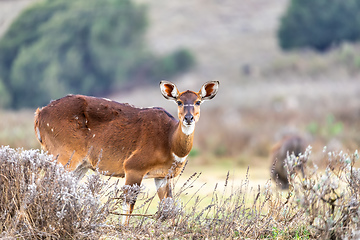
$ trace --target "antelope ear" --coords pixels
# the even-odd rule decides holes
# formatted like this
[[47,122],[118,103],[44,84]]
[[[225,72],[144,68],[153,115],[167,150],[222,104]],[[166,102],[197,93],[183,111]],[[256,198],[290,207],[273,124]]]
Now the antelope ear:
[[172,83],[168,81],[161,81],[160,84],[160,89],[162,94],[166,99],[176,101],[177,98],[179,94],[179,92],[175,84]]
[[217,95],[219,85],[219,81],[209,81],[204,84],[198,93],[202,100],[202,101],[206,100],[210,100],[215,97],[216,93]]

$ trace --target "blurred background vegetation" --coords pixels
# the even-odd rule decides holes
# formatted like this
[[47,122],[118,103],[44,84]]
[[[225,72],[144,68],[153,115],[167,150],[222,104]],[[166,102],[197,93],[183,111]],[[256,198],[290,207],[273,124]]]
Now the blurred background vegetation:
[[283,49],[290,49],[308,47],[321,51],[325,51],[333,46],[337,46],[345,41],[354,42],[360,40],[360,17],[359,13],[360,9],[360,1],[356,0],[349,0],[345,1],[337,0],[291,0],[289,7],[282,18],[278,34],[280,45]]
[[144,37],[145,32],[148,26],[146,8],[133,3],[129,0],[98,1],[94,0],[77,0],[73,1],[61,0],[38,1],[25,10],[12,24],[0,41],[0,90],[1,94],[0,98],[3,107],[12,108],[36,107],[47,104],[50,99],[56,99],[70,93],[78,93],[99,96],[103,96],[121,87],[130,86],[141,83],[157,83],[159,79],[168,78],[191,67],[194,63],[194,59],[191,53],[185,49],[179,49],[164,56],[158,56],[154,54],[147,48]]
[[9,145],[13,147],[38,148],[33,128],[33,112],[50,101],[70,93],[76,93],[107,97],[120,102],[127,102],[139,107],[162,106],[175,116],[177,107],[163,99],[158,88],[158,81],[165,79],[175,82],[180,90],[191,89],[197,91],[206,80],[221,80],[220,90],[216,98],[202,106],[201,118],[197,127],[194,146],[191,156],[196,164],[211,165],[220,159],[224,166],[230,163],[242,168],[250,165],[257,168],[270,168],[269,153],[273,145],[284,134],[294,132],[302,136],[313,146],[314,156],[320,163],[324,156],[323,149],[352,151],[359,147],[360,113],[359,83],[360,63],[360,14],[360,0],[254,0],[239,4],[238,0],[204,1],[150,0],[72,0],[0,0],[0,116],[0,145]]

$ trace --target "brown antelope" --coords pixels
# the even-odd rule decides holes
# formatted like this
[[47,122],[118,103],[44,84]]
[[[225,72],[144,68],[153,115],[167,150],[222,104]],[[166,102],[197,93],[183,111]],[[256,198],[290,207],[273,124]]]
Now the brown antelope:
[[[47,106],[37,110],[35,114],[35,129],[36,135],[43,149],[58,158],[56,160],[73,172],[81,179],[88,169],[97,169],[107,175],[125,178],[125,185],[133,186],[140,185],[143,178],[154,178],[160,200],[168,197],[172,197],[170,184],[167,179],[170,169],[172,169],[170,177],[174,177],[179,174],[192,147],[195,127],[195,123],[199,120],[201,103],[214,97],[218,91],[219,81],[211,81],[204,84],[198,92],[189,91],[179,92],[175,84],[167,81],[160,81],[160,87],[161,93],[166,99],[174,101],[178,106],[178,121],[162,108],[136,108],[130,105],[115,102],[107,99],[78,95],[69,95],[52,102]],[[133,210],[136,199],[126,200],[126,213],[130,215]]]
[[[289,186],[287,169],[285,167],[285,161],[288,155],[294,154],[295,156],[299,156],[299,154],[304,154],[306,147],[305,141],[302,137],[295,135],[289,135],[284,137],[277,143],[276,143],[272,149],[271,153],[272,163],[272,170],[271,168],[272,177],[282,189],[288,189]],[[301,164],[295,169],[299,169],[303,173],[303,167]]]

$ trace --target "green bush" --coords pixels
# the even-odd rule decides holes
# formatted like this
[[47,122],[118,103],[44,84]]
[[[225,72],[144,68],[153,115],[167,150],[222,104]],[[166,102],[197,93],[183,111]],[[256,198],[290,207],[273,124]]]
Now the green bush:
[[281,48],[286,50],[304,47],[309,47],[320,51],[324,51],[334,45],[336,45],[344,41],[357,41],[360,37],[360,0],[291,0],[288,9],[281,19],[281,23],[278,32],[278,38]]
[[7,98],[5,107],[15,108],[40,106],[48,103],[50,99],[55,99],[69,93],[76,93],[94,95],[104,95],[109,93],[115,88],[132,85],[139,81],[143,83],[160,80],[186,70],[194,64],[193,56],[186,50],[180,50],[167,56],[156,56],[146,48],[144,35],[147,27],[146,8],[132,3],[130,0],[108,0],[104,1],[92,0],[45,0],[34,5],[25,11],[21,15],[11,26],[0,42],[0,91],[6,91],[9,95],[4,97],[0,96],[0,102],[6,102],[2,98]]

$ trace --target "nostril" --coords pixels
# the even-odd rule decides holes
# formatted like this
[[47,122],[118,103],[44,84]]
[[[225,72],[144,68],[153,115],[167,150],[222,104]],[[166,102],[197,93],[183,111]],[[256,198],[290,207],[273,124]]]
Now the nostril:
[[194,119],[193,115],[186,115],[185,118],[185,120],[187,124],[191,124],[191,123]]

